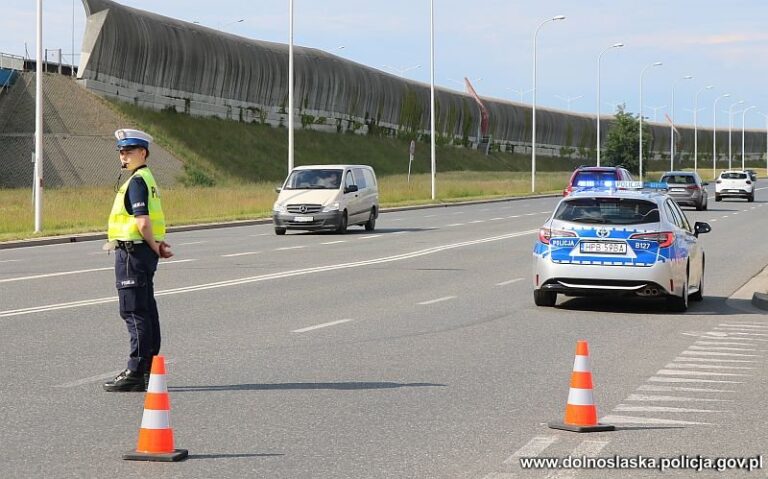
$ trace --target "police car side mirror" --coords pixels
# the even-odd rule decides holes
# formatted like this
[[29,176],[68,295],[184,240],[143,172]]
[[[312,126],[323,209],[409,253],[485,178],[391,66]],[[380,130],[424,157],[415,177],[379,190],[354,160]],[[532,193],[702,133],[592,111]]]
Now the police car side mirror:
[[275,192],[278,193],[280,193],[282,189],[281,186],[276,186],[275,188]]
[[696,222],[694,226],[694,233],[698,238],[698,235],[703,233],[707,233],[711,231],[711,227],[708,223],[702,222]]

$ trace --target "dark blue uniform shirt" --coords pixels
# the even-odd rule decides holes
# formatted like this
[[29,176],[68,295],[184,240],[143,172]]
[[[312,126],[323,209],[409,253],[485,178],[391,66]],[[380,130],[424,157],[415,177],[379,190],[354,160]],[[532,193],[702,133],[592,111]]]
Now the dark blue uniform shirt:
[[[146,183],[141,176],[134,174],[129,184],[125,197],[125,207],[128,213],[129,214],[134,216],[145,215],[149,215],[148,203],[149,193]],[[137,169],[147,167],[143,166]]]

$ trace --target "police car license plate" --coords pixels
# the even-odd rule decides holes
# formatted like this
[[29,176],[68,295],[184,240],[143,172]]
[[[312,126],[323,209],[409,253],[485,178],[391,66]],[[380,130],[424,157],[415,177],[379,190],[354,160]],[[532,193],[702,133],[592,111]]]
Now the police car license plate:
[[313,216],[295,216],[294,218],[294,222],[313,222],[314,220]]
[[627,246],[626,243],[620,242],[580,242],[580,251],[583,253],[618,254],[626,254],[627,250]]

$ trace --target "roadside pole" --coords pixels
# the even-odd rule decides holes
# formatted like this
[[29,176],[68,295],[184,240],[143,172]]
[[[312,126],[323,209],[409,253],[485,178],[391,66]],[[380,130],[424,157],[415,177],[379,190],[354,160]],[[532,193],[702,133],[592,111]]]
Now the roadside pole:
[[408,174],[407,181],[410,185],[411,167],[412,163],[414,159],[415,149],[415,140],[410,141],[409,152]]

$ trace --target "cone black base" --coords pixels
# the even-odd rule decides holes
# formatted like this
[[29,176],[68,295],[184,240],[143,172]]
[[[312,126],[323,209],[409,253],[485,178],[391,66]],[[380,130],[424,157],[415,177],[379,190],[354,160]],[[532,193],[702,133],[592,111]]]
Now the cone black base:
[[188,450],[184,449],[176,449],[172,452],[166,453],[144,453],[136,451],[130,451],[122,455],[122,460],[144,461],[167,462],[175,462],[180,461],[188,457]]
[[592,432],[615,431],[615,426],[611,425],[601,424],[590,426],[583,426],[567,424],[562,422],[551,422],[547,424],[549,428],[564,430],[568,431],[581,433],[588,432]]

